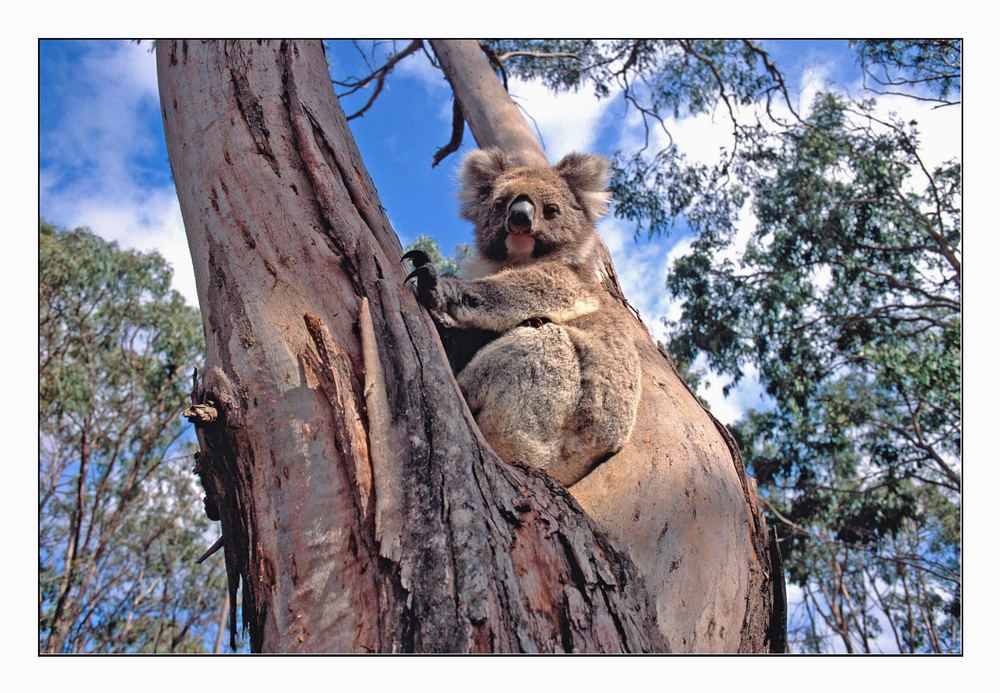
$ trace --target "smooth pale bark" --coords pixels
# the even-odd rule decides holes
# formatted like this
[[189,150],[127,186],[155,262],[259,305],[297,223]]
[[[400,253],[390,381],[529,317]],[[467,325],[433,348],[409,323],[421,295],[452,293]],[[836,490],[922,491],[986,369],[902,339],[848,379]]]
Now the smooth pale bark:
[[157,66],[168,149],[192,255],[207,339],[206,370],[191,411],[202,449],[196,466],[207,490],[206,510],[221,519],[232,606],[242,581],[244,618],[254,651],[663,651],[665,647],[634,566],[590,521],[568,493],[541,473],[500,462],[485,444],[454,382],[432,324],[402,280],[401,252],[332,91],[320,43],[162,41],[157,43]]
[[[592,518],[609,533],[616,545],[630,553],[656,603],[659,626],[674,652],[758,652],[784,648],[783,581],[778,558],[759,509],[755,482],[746,475],[741,455],[728,432],[697,400],[674,370],[668,356],[657,347],[644,325],[623,300],[621,310],[629,313],[642,368],[642,391],[637,422],[626,448],[569,489]],[[470,127],[480,147],[498,146],[521,165],[545,165],[546,158],[524,119],[502,87],[476,41],[430,41],[442,67],[456,93]],[[617,277],[606,248],[601,248],[598,268],[610,293],[622,297]]]
[[545,166],[548,162],[535,136],[517,107],[493,73],[477,41],[436,40],[430,42],[455,95],[461,106],[463,116],[473,133],[480,147],[498,146],[509,159],[522,165]]

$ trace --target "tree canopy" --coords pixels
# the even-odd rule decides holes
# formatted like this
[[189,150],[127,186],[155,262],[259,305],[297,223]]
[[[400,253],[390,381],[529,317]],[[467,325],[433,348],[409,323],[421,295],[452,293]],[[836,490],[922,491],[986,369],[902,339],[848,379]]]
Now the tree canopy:
[[804,646],[820,648],[821,620],[837,633],[846,649],[869,649],[878,633],[889,630],[901,651],[954,651],[960,649],[958,630],[960,571],[959,501],[961,436],[960,169],[954,162],[928,172],[919,159],[915,127],[889,122],[885,128],[857,127],[857,118],[874,118],[870,104],[851,105],[832,94],[822,94],[804,123],[787,131],[760,159],[760,177],[752,186],[757,227],[736,260],[720,258],[728,243],[703,234],[673,269],[667,288],[685,301],[670,349],[687,363],[704,353],[712,370],[739,378],[749,364],[757,369],[772,406],[748,412],[734,429],[748,462],[767,494],[772,513],[785,525],[788,578],[803,588],[808,611],[802,625]]

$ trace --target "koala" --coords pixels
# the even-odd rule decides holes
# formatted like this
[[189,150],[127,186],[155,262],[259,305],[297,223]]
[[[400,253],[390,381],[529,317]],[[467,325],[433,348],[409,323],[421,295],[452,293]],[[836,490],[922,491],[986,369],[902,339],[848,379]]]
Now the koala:
[[405,255],[416,267],[406,280],[416,279],[417,297],[443,332],[490,335],[467,362],[452,360],[457,380],[485,438],[501,459],[538,467],[568,487],[624,446],[634,424],[640,389],[639,360],[628,328],[596,274],[593,255],[597,238],[595,222],[607,209],[608,161],[596,155],[569,154],[553,167],[513,167],[498,148],[469,152],[461,168],[461,215],[475,224],[475,245],[463,265],[461,278],[438,277],[425,252],[411,251]]

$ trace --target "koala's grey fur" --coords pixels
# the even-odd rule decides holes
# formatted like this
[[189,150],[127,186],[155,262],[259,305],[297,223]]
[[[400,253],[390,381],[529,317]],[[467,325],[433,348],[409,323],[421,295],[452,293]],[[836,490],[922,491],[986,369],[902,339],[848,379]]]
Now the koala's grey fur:
[[[456,377],[486,439],[502,459],[537,466],[568,487],[625,445],[635,420],[640,388],[639,362],[628,328],[610,304],[614,300],[600,284],[592,261],[596,238],[595,220],[607,210],[608,162],[600,156],[570,154],[554,167],[512,167],[497,148],[469,153],[462,166],[462,215],[475,224],[475,247],[463,265],[463,279],[435,276],[432,269],[417,268],[418,295],[440,326],[453,329],[485,330],[499,335],[478,351]],[[519,202],[517,210],[535,210],[528,229],[512,222],[511,208]]]

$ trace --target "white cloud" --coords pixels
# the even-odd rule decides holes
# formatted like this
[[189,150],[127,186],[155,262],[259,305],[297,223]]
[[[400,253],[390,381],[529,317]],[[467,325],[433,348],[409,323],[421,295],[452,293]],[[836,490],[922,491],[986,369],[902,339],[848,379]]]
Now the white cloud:
[[917,128],[920,142],[919,153],[929,171],[951,159],[956,159],[960,156],[962,127],[961,120],[961,106],[951,106],[935,108],[933,103],[923,102],[900,96],[882,96],[877,100],[876,111],[882,118],[894,115],[906,122],[914,120],[918,123]]
[[398,74],[415,79],[423,84],[430,92],[437,93],[450,92],[450,86],[446,80],[442,71],[431,64],[425,52],[421,50],[398,63],[394,70]]
[[[693,240],[693,236],[687,236],[675,244],[666,257],[667,273],[671,270],[674,264],[678,259],[687,255],[691,252]],[[664,317],[671,322],[676,322],[681,319],[682,311],[682,301],[678,299],[669,301],[667,311]]]
[[665,341],[668,333],[662,319],[671,311],[671,304],[665,284],[668,271],[673,259],[671,253],[666,252],[663,241],[635,242],[631,225],[616,218],[607,218],[599,223],[599,231],[611,254],[623,292],[628,300],[639,312],[651,335],[658,341]]
[[106,239],[117,241],[121,246],[146,252],[157,251],[169,262],[173,269],[172,287],[180,292],[193,307],[198,305],[194,272],[179,205],[173,188],[160,188],[142,192],[131,199],[72,197],[58,198],[51,209],[54,218],[70,220],[63,223],[67,226],[86,226]]
[[723,393],[724,386],[732,381],[731,377],[719,375],[709,370],[704,355],[699,355],[692,367],[696,370],[702,370],[706,373],[697,394],[707,402],[712,413],[724,424],[731,425],[737,422],[749,409],[765,409],[768,405],[765,393],[759,379],[759,372],[755,366],[749,364],[743,368],[743,378],[730,389],[728,395]]
[[[727,112],[717,111],[679,118],[664,118],[664,127],[652,119],[648,120],[648,146],[644,153],[650,156],[672,144],[692,163],[713,164],[718,161],[721,150],[732,146],[732,125]],[[616,145],[622,152],[635,152],[642,148],[646,141],[646,127],[641,114],[634,109],[629,109],[619,133]]]
[[157,143],[147,128],[148,119],[139,116],[157,112],[158,98],[154,56],[140,45],[123,42],[89,44],[85,55],[74,67],[74,74],[66,74],[60,88],[68,94],[62,108],[64,114],[57,127],[45,133],[43,155],[59,161],[61,168],[88,167],[95,176],[129,177],[129,160],[136,155],[150,152]]
[[160,143],[154,130],[149,129],[150,118],[158,115],[158,96],[154,55],[146,47],[129,42],[93,43],[61,86],[66,95],[61,109],[66,113],[54,128],[44,134],[42,155],[49,164],[40,171],[40,193],[43,214],[51,221],[63,227],[86,226],[106,239],[118,241],[121,246],[144,251],[158,250],[174,268],[173,285],[190,303],[197,306],[193,269],[174,188],[169,181],[157,186],[142,180],[144,172],[138,161],[154,152]]
[[[799,81],[800,86],[797,100],[796,109],[800,116],[804,116],[808,113],[817,94],[824,90],[830,90],[833,86],[828,77],[830,73],[830,66],[825,64],[807,66],[802,72]],[[787,107],[781,102],[781,117],[787,115]]]
[[605,112],[615,100],[615,93],[604,99],[599,99],[591,92],[584,89],[556,94],[549,91],[541,82],[535,81],[528,82],[513,78],[509,83],[509,90],[513,99],[529,117],[529,124],[540,131],[546,154],[551,162],[556,162],[564,155],[574,151],[587,151],[593,149]]
[[[434,118],[450,123],[452,119],[452,90],[443,73],[440,69],[432,65],[425,51],[420,50],[398,62],[392,74],[401,77],[413,79],[425,88],[430,104],[437,100],[437,108],[434,114]],[[391,76],[386,82],[386,88],[391,89]],[[401,51],[405,44],[396,44]]]

